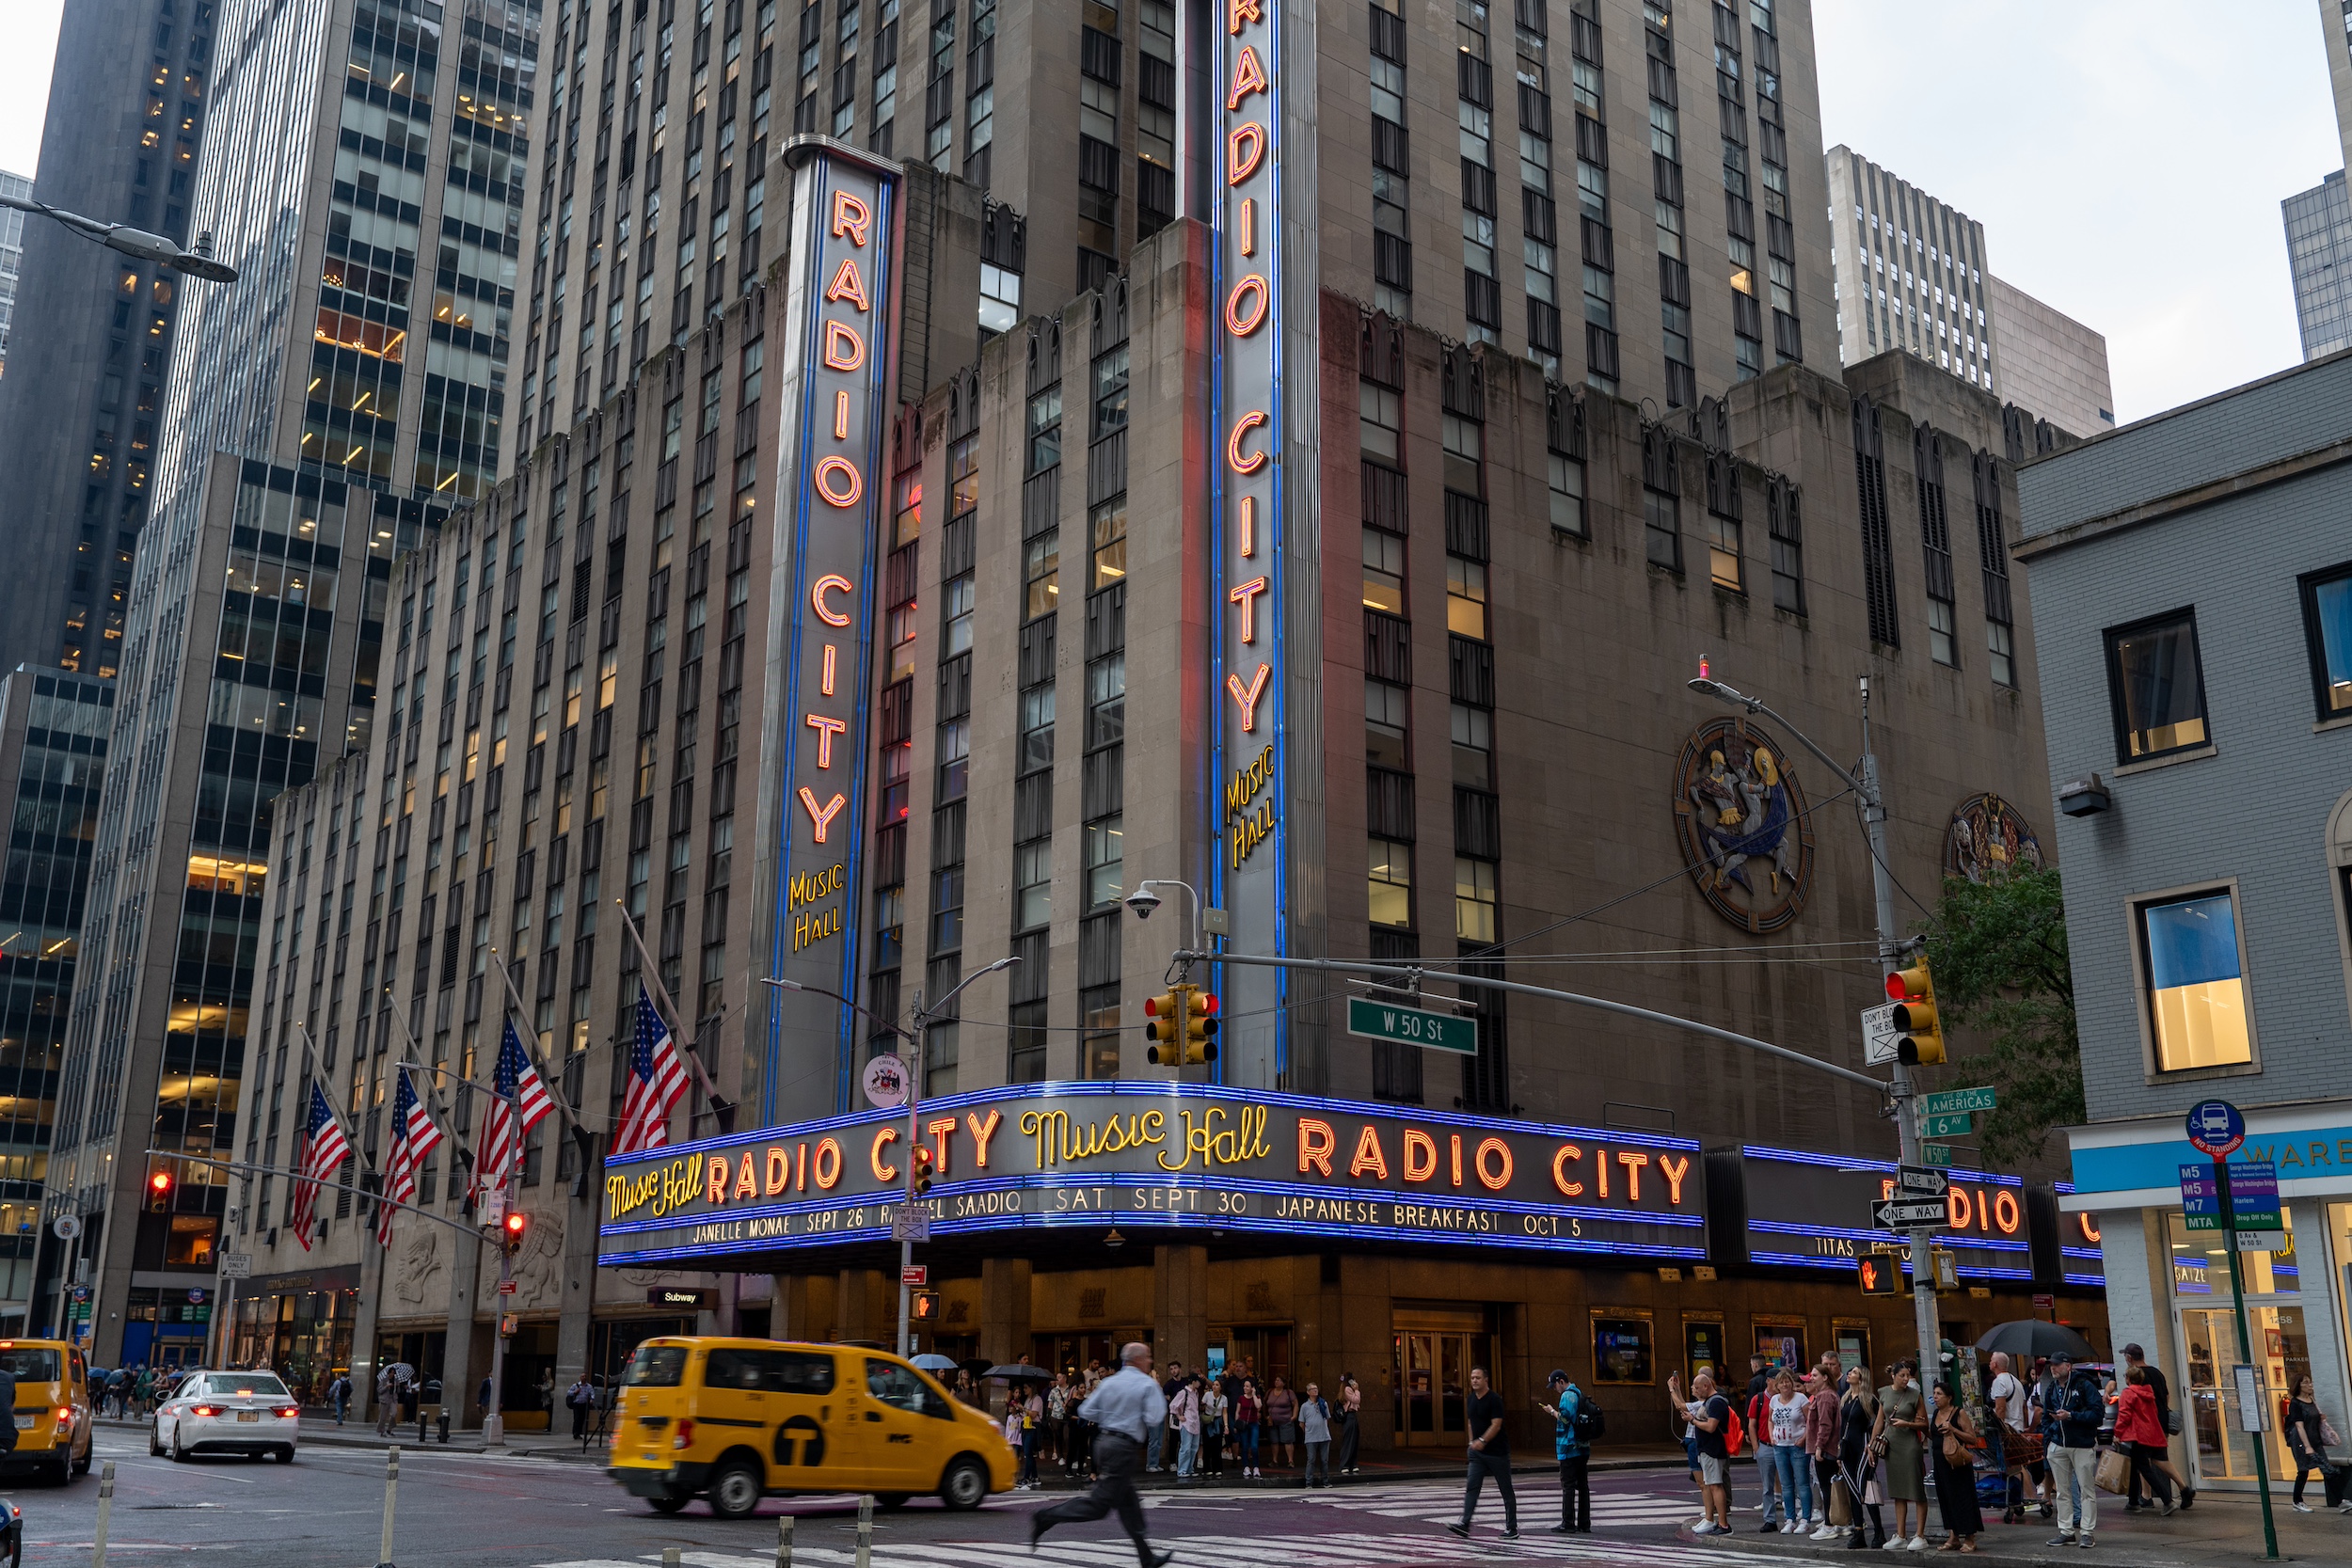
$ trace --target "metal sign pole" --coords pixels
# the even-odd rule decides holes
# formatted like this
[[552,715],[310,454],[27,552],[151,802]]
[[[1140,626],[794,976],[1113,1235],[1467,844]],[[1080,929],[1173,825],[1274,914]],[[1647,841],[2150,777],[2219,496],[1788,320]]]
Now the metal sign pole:
[[[2213,1161],[2214,1176],[2221,1215],[2224,1243],[2228,1258],[2237,1339],[2241,1362],[2252,1364],[2251,1344],[2244,1298],[2242,1272],[2237,1244],[2235,1215],[2225,1158]],[[2280,1556],[2262,1431],[2249,1433],[2262,1511],[2266,1558],[2275,1561]]]

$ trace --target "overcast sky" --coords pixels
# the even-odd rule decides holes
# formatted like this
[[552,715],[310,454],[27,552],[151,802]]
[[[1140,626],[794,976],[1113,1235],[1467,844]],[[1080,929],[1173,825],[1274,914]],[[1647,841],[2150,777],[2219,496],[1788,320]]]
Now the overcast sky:
[[[2283,368],[2300,358],[2278,202],[2341,166],[2316,0],[2233,0],[2226,8],[2186,0],[1983,0],[1925,5],[1912,0],[1814,0],[1826,145],[1843,142],[1985,224],[1988,257],[2006,280],[2106,335],[2119,418],[2126,421]],[[0,167],[30,175],[36,166],[61,0],[0,0]]]

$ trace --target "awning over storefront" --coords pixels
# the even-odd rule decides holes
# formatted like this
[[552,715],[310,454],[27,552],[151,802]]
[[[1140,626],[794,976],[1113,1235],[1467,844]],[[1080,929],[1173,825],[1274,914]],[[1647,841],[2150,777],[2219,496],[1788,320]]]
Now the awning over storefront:
[[[1700,1147],[1692,1140],[1160,1081],[1020,1085],[927,1101],[916,1114],[917,1134],[935,1161],[932,1238],[1083,1227],[1480,1245],[1657,1259],[1706,1259]],[[909,1117],[901,1111],[878,1111],[722,1137],[607,1163],[598,1258],[607,1266],[688,1261],[888,1240],[902,1197]]]

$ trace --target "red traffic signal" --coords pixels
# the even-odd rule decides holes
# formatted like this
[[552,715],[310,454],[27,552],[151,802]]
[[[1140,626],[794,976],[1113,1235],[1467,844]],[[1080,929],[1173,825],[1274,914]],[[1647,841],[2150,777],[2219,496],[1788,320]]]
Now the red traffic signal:
[[528,1224],[527,1216],[519,1210],[510,1209],[503,1217],[501,1227],[504,1242],[510,1250],[518,1247],[524,1237]]
[[151,1212],[163,1212],[167,1206],[174,1183],[174,1178],[167,1170],[158,1169],[151,1172],[147,1182],[149,1206]]

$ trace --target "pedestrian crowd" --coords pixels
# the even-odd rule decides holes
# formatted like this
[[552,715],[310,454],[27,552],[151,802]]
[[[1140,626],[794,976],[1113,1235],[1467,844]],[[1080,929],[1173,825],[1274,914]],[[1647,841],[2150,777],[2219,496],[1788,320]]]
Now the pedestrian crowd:
[[[1279,1371],[1262,1387],[1248,1357],[1216,1370],[1188,1370],[1179,1361],[1153,1378],[1165,1407],[1137,1439],[1143,1448],[1134,1473],[1169,1474],[1182,1483],[1265,1479],[1268,1470],[1295,1471],[1309,1487],[1328,1486],[1334,1476],[1357,1473],[1363,1394],[1356,1377],[1345,1374],[1328,1394],[1314,1381],[1296,1388]],[[1115,1374],[1095,1360],[1051,1374],[1051,1379],[1014,1385],[1007,1395],[1002,1430],[1020,1459],[1020,1488],[1036,1488],[1041,1468],[1056,1470],[1067,1480],[1099,1477],[1096,1450],[1102,1424],[1085,1413],[1089,1400]],[[953,1392],[968,1403],[983,1403],[967,1372],[958,1372]]]

